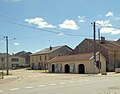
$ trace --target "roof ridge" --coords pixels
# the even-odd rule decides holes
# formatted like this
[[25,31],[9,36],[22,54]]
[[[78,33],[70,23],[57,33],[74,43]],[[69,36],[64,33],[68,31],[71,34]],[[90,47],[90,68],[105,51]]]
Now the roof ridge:
[[120,45],[111,41],[107,41],[110,43],[116,46],[119,46],[120,48]]

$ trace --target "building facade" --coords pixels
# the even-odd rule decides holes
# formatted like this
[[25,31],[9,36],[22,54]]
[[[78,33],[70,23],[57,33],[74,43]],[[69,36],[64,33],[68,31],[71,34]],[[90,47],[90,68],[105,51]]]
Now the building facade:
[[30,67],[33,69],[47,69],[48,67],[48,61],[57,56],[69,55],[73,50],[69,47],[66,45],[62,46],[60,46],[52,47],[50,45],[50,48],[46,48],[42,50],[31,55],[30,56]]
[[[101,40],[96,40],[96,46],[95,44],[96,48],[96,51],[98,51],[103,54],[103,55],[106,59],[106,67],[107,71],[115,71],[115,68],[120,68],[120,40],[116,41],[111,41],[105,40],[104,38],[100,41]],[[71,54],[77,54],[88,53],[93,52],[93,48],[94,44],[93,39],[84,39],[72,52]]]
[[[15,68],[26,67],[26,62],[25,58],[13,55],[9,55],[8,58],[8,68],[11,69]],[[3,69],[1,68],[6,69],[7,65],[7,60],[6,56],[1,58],[0,59],[0,69]]]
[[[96,53],[96,61],[97,59],[96,67],[94,67],[93,53],[87,53],[83,54],[72,55],[66,56],[60,56],[56,57],[49,61],[49,72],[58,73],[77,73],[82,74],[89,73],[93,73],[106,72],[106,60],[104,56],[102,54]],[[99,57],[100,55],[100,59]]]
[[14,55],[25,58],[26,62],[26,66],[30,67],[30,56],[32,53],[31,52],[22,51],[18,52]]

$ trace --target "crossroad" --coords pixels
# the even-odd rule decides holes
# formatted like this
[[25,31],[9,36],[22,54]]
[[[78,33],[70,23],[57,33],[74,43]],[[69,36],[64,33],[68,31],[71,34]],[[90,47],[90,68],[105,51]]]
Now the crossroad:
[[[10,87],[9,88],[7,87],[8,89],[5,88],[5,89],[0,89],[0,94],[2,93],[7,94],[7,92],[11,93],[10,92],[18,91],[18,92],[22,90],[24,91],[25,89],[28,89],[30,90],[35,88],[46,88],[46,87],[55,87],[55,86],[66,85],[66,84],[69,84],[70,85],[70,84],[74,84],[74,83],[81,83],[81,82],[86,82],[90,80],[86,79],[85,80],[73,80],[71,81],[71,80],[68,80],[63,82],[58,82],[58,83],[38,84],[33,86],[32,85],[24,85],[25,86],[19,87],[19,86],[16,87],[15,85],[13,88],[10,88]],[[36,75],[35,77],[37,77]],[[6,92],[6,91],[8,91]],[[29,77],[29,76],[28,76]]]
[[16,74],[17,78],[15,81],[10,81],[12,82],[0,84],[0,94],[34,94],[109,94],[110,91],[110,94],[120,94],[120,77],[119,75],[115,76],[111,75],[112,76],[100,76],[84,74],[80,75],[81,74],[58,74],[42,73],[29,71],[23,70],[19,70],[21,71],[15,71],[14,74],[15,76]]

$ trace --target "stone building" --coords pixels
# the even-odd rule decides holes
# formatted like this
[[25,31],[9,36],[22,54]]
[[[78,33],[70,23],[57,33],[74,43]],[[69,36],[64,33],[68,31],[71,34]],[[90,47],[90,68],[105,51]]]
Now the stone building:
[[73,50],[74,49],[72,49],[66,45],[62,45],[64,46],[60,46],[52,47],[50,45],[50,48],[46,48],[40,51],[30,55],[30,67],[33,69],[47,69],[48,67],[48,61],[52,59],[57,56],[61,56],[70,54]]
[[[117,68],[120,68],[120,39],[116,41],[111,41],[105,40],[105,39],[103,36],[101,40],[96,40],[96,52],[99,51],[106,59],[106,67],[107,71],[114,71],[116,67]],[[71,54],[80,54],[93,52],[93,45],[94,47],[93,39],[85,39],[77,46],[76,47],[72,52]]]
[[[97,63],[96,65],[98,66],[94,67],[93,53],[75,54],[77,55],[60,56],[58,56],[49,61],[49,72],[60,73],[78,73],[82,74],[87,73],[93,73],[106,72],[106,60],[104,56],[98,52],[97,54],[96,52],[96,57]],[[100,55],[100,59],[99,57]],[[100,60],[100,64],[99,62]]]

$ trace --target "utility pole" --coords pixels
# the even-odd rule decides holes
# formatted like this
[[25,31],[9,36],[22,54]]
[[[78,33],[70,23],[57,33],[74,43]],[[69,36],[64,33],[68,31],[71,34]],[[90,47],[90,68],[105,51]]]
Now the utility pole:
[[98,34],[99,46],[99,74],[100,72],[101,65],[100,58],[100,29],[98,29]]
[[7,75],[9,75],[9,71],[8,58],[8,36],[6,36],[6,54],[7,52],[6,59],[7,57],[6,61],[6,65]]
[[93,23],[93,29],[94,35],[93,33],[94,37],[93,35],[94,39],[94,45],[93,49],[94,57],[94,67],[93,65],[94,69],[93,67],[94,71],[95,74],[96,62],[96,26],[94,21]]
[[4,57],[3,59],[2,57],[2,80],[4,77],[3,66]]

